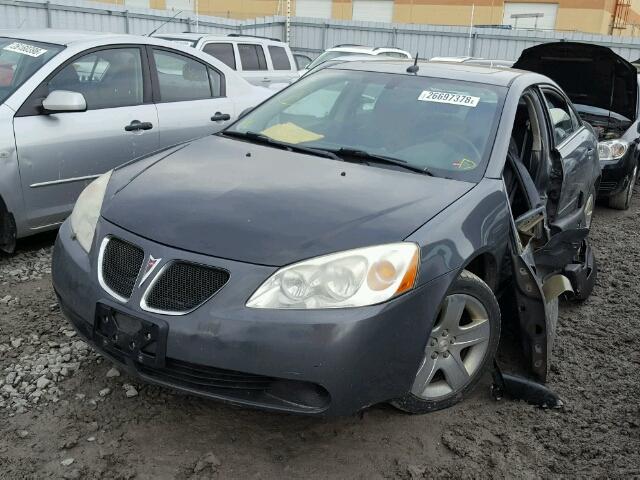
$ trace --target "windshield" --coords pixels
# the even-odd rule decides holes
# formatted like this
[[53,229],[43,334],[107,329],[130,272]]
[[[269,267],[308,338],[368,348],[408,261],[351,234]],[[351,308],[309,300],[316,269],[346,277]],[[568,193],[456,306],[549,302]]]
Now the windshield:
[[4,37],[0,37],[0,103],[2,103],[39,69],[64,48],[63,46]]
[[501,110],[506,88],[490,85],[436,78],[371,72],[326,69],[304,78],[270,99],[230,127],[228,132],[261,134],[275,141],[317,149],[330,150],[340,155],[339,150],[355,150],[394,159],[413,168],[427,171],[433,175],[477,182],[482,178],[495,135],[498,115]]
[[305,69],[310,70],[323,63],[338,57],[344,57],[358,55],[366,55],[366,53],[347,52],[335,51],[326,51],[319,56],[309,64]]

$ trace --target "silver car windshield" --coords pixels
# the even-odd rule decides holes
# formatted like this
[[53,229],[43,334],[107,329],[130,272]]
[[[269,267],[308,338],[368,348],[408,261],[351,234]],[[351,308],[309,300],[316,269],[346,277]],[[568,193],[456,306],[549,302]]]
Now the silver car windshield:
[[11,95],[27,80],[39,69],[61,51],[65,48],[64,46],[5,37],[0,37],[0,105]]
[[327,69],[304,78],[270,99],[229,128],[229,132],[260,134],[277,142],[332,151],[340,156],[341,152],[357,150],[360,157],[365,153],[390,158],[416,169],[427,171],[437,176],[477,182],[482,178],[495,137],[499,115],[502,109],[506,88],[492,85],[438,78],[399,74]]

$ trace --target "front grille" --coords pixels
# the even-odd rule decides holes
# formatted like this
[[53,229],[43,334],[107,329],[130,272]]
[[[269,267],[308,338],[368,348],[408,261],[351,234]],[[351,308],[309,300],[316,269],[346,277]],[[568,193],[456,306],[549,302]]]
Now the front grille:
[[119,296],[123,298],[127,299],[131,296],[136,280],[144,259],[144,254],[143,250],[136,246],[114,237],[108,240],[103,252],[102,263],[102,278],[107,287]]
[[195,364],[166,357],[164,367],[156,367],[136,362],[135,366],[138,372],[149,377],[153,380],[200,394],[213,396],[255,405],[264,405],[286,410],[301,412],[319,412],[326,409],[330,402],[330,396],[326,389],[314,383],[289,380],[223,369]]
[[275,379],[266,376],[249,374],[235,371],[203,366],[168,358],[164,368],[158,369],[140,364],[136,366],[140,371],[150,376],[175,384],[206,391],[212,391],[216,389],[231,389],[245,391],[252,390],[265,391]]
[[618,182],[601,182],[599,186],[599,191],[602,192],[607,192],[615,190],[618,186]]
[[222,269],[184,262],[173,262],[160,275],[159,279],[152,286],[145,299],[146,306],[151,309],[165,312],[182,313],[187,312],[197,307],[217,292],[229,280],[229,273]]

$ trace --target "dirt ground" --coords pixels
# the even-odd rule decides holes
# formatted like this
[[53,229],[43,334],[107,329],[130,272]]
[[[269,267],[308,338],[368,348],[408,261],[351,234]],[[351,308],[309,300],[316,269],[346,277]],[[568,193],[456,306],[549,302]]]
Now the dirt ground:
[[0,479],[60,478],[175,479],[222,478],[345,478],[370,479],[393,478],[415,479],[424,478],[640,478],[640,281],[640,192],[636,192],[635,202],[627,213],[597,208],[592,236],[601,271],[593,296],[585,305],[562,304],[550,384],[566,402],[564,410],[544,410],[513,401],[493,401],[487,378],[464,404],[426,416],[409,416],[379,405],[351,418],[316,419],[235,408],[146,385],[111,370],[111,365],[90,351],[74,336],[58,309],[50,283],[50,254],[54,237],[48,234],[22,243],[16,256],[0,258]]

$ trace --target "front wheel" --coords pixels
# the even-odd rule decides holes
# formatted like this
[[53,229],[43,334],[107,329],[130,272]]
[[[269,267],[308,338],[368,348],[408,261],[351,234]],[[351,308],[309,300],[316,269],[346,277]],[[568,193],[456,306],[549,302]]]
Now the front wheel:
[[486,369],[491,366],[497,349],[500,335],[500,309],[495,296],[487,284],[474,274],[465,270],[453,283],[444,300],[434,326],[425,346],[424,356],[419,367],[410,391],[403,397],[391,402],[395,407],[407,412],[417,414],[439,410],[456,404],[473,389]]
[[608,203],[609,207],[620,210],[627,210],[630,205],[636,180],[638,172],[638,166],[635,166],[630,178],[629,182],[626,188],[621,192],[617,194],[610,197]]

